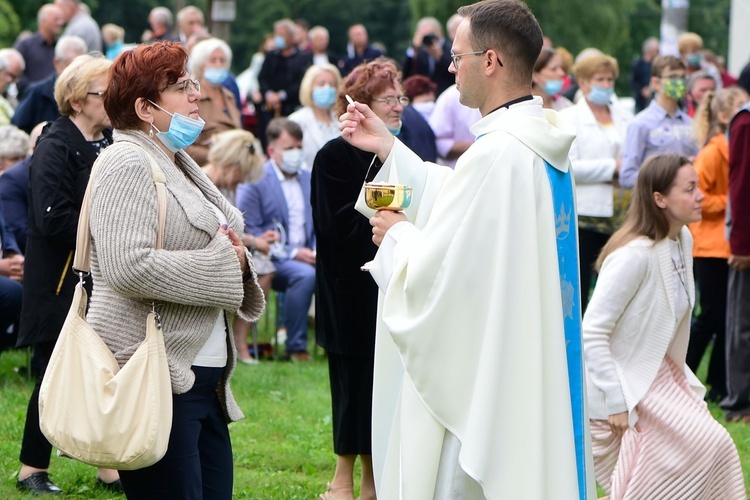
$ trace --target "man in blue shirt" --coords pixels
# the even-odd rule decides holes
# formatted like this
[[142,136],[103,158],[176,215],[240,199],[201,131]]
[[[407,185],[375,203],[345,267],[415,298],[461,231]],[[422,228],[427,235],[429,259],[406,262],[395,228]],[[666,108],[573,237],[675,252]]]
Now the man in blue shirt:
[[657,56],[652,63],[651,87],[656,92],[656,96],[646,109],[636,115],[627,130],[619,176],[621,187],[632,188],[635,184],[639,168],[645,159],[652,155],[662,153],[675,153],[690,157],[695,156],[699,149],[692,136],[692,119],[679,108],[679,103],[686,95],[686,71],[683,61],[673,56]]

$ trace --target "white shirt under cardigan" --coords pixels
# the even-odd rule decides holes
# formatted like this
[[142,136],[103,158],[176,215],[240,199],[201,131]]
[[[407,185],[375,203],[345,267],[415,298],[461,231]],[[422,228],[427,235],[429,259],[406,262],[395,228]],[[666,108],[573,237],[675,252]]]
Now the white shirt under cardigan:
[[576,186],[576,203],[578,216],[611,217],[613,213],[613,186],[612,181],[618,158],[621,154],[627,128],[633,116],[619,105],[608,105],[613,122],[612,126],[604,126],[597,121],[586,99],[581,99],[576,104],[561,111],[560,118],[567,121],[575,128],[576,136],[570,151],[570,158]]
[[[216,319],[211,334],[206,342],[196,356],[193,366],[221,368],[225,366],[228,358],[226,338],[227,334],[227,328],[226,315],[223,309],[217,308]],[[227,224],[227,218],[221,209],[209,200],[206,200],[216,215],[220,225]]]
[[[678,294],[687,295],[676,275],[672,255],[674,243],[667,238],[655,243],[648,238],[640,237],[611,253],[603,263],[594,293],[583,318],[583,337],[590,419],[605,420],[611,415],[628,411],[630,427],[638,421],[636,406],[650,388],[665,357],[669,356],[677,366],[683,366],[687,381],[699,397],[703,397],[705,389],[685,363],[689,335],[692,306],[695,302],[695,291],[692,271],[687,273],[686,287],[690,302],[680,307]],[[692,237],[687,228],[682,228],[679,237],[685,267],[688,271],[692,269]]]

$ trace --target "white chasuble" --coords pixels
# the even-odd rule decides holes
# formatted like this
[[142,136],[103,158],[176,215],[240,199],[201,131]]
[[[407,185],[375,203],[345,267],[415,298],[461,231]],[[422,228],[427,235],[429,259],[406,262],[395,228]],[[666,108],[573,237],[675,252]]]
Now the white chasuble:
[[[415,500],[473,498],[508,499],[580,499],[579,490],[556,242],[555,211],[545,162],[566,173],[569,167],[568,152],[574,134],[557,126],[555,113],[542,110],[540,97],[489,114],[471,128],[478,139],[459,160],[455,170],[422,161],[397,140],[376,181],[394,181],[414,187],[413,203],[405,212],[410,222],[399,222],[389,230],[373,262],[371,273],[380,288],[373,399],[373,464],[378,498]],[[589,498],[597,498],[592,473],[584,479]],[[356,207],[366,216],[372,216],[361,195]],[[590,443],[584,450],[590,462]]]

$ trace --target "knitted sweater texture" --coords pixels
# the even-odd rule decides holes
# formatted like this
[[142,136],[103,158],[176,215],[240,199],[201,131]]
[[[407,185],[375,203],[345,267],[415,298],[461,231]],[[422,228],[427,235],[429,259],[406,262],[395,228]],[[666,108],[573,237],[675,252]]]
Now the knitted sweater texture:
[[[91,266],[93,289],[87,320],[109,347],[122,367],[145,338],[145,322],[153,300],[161,318],[173,392],[179,395],[192,389],[195,378],[190,366],[210,335],[219,309],[253,322],[260,316],[265,305],[263,295],[255,276],[243,284],[239,261],[228,237],[218,232],[219,222],[208,201],[214,203],[227,217],[229,226],[241,235],[244,225],[241,213],[230,205],[190,157],[180,150],[173,161],[149,138],[140,131],[114,131],[115,143],[102,153],[96,161],[92,190],[90,224],[92,239]],[[154,159],[166,176],[167,205],[163,249],[154,250],[158,225],[156,191],[153,183],[148,155]],[[223,380],[217,391],[228,421],[238,421],[243,415],[230,390],[229,380],[236,363],[233,335],[227,333],[228,360]],[[247,253],[248,263],[252,266],[251,256]]]

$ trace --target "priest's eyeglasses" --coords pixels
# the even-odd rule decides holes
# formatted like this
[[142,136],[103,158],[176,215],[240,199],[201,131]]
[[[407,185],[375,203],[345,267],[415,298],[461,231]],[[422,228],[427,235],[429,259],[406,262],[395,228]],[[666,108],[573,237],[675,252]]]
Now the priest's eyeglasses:
[[[471,52],[456,54],[451,53],[450,56],[452,60],[453,66],[458,69],[459,62],[462,57],[467,56],[473,56],[482,55],[488,52],[490,49],[486,49],[482,51]],[[499,66],[503,66],[502,62],[500,61],[499,57],[497,58]]]
[[184,92],[188,95],[192,95],[196,92],[200,92],[200,83],[198,80],[188,79],[183,80],[167,86],[167,88],[175,88],[180,91]]

